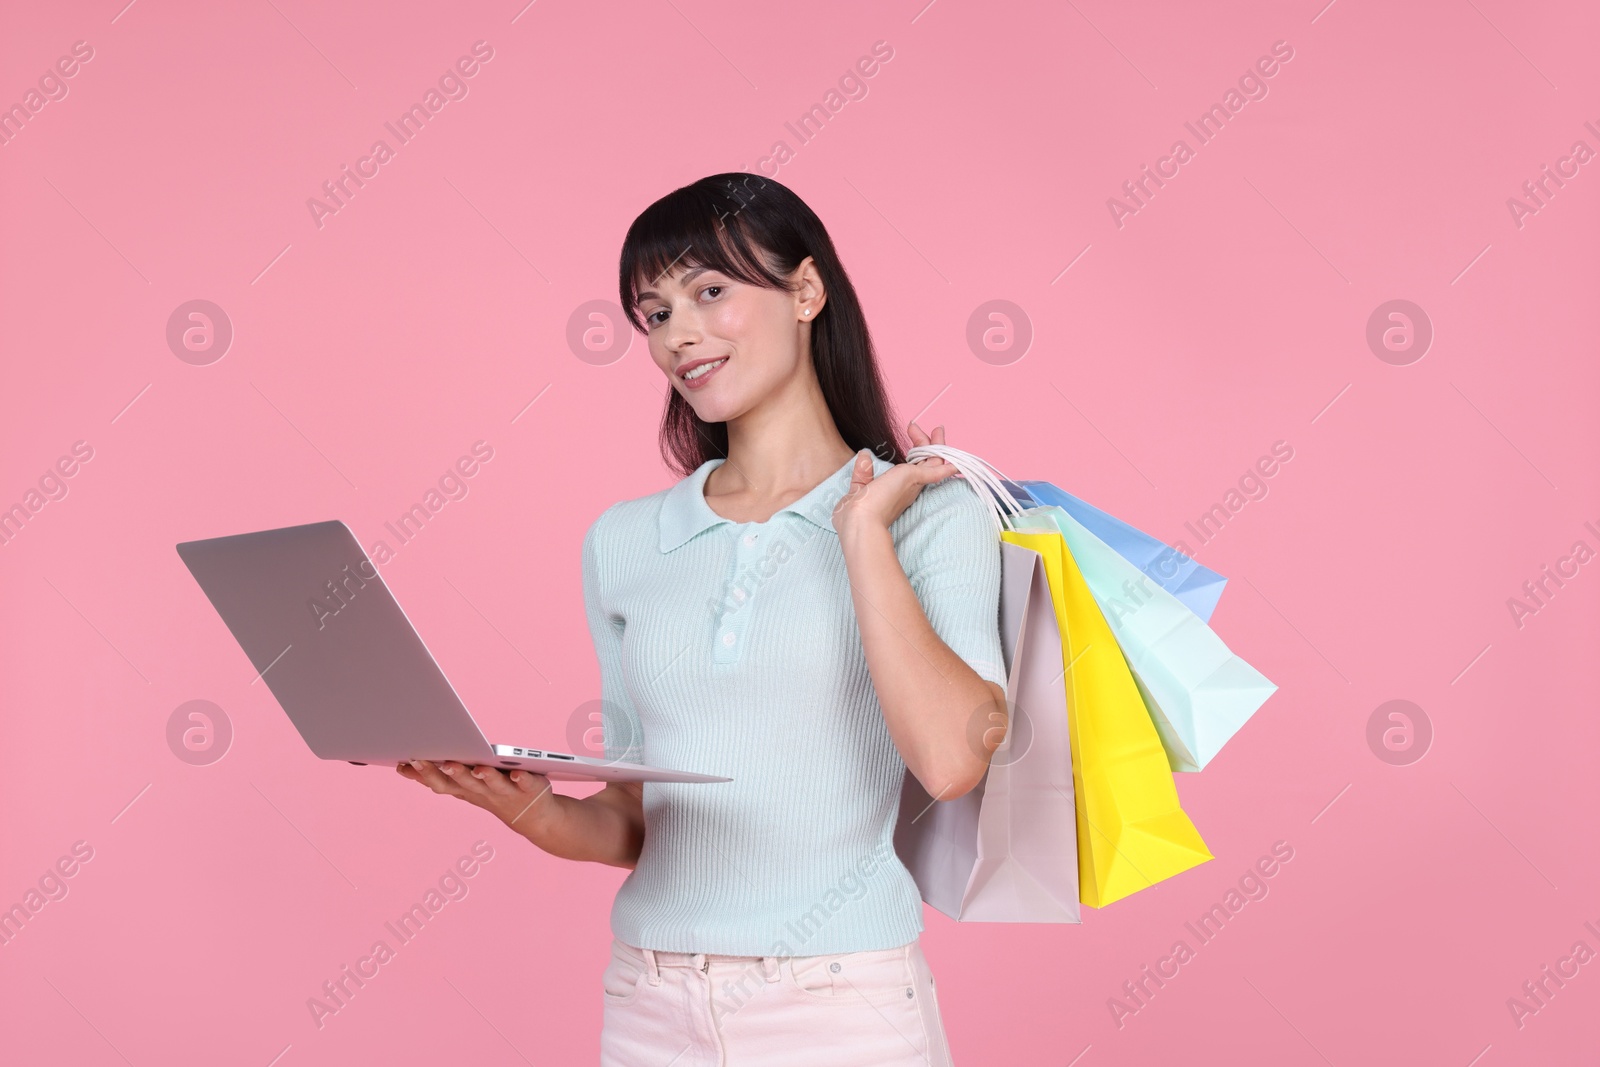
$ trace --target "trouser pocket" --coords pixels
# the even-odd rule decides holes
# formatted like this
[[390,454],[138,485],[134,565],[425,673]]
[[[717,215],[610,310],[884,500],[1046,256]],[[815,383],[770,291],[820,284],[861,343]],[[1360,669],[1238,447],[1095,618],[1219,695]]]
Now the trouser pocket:
[[605,1003],[618,1004],[630,1001],[636,996],[648,970],[648,963],[642,952],[614,938],[610,959],[602,975],[601,981]]
[[788,958],[784,974],[791,987],[811,999],[835,1002],[866,1000],[874,1004],[903,1002],[914,999],[916,982],[905,946],[893,949]]

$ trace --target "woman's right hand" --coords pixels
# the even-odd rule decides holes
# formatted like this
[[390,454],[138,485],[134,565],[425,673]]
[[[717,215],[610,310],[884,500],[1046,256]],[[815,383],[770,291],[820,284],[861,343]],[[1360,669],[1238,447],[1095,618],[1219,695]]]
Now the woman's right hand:
[[515,769],[508,774],[490,765],[468,765],[457,762],[412,761],[396,765],[401,776],[430,787],[435,793],[451,795],[491,812],[512,829],[536,841],[535,830],[556,805],[547,776],[523,769]]
[[632,869],[641,855],[645,831],[642,782],[613,781],[597,792],[581,799],[553,793],[547,776],[519,768],[507,774],[492,765],[471,766],[456,762],[414,761],[397,765],[397,772],[442,794],[451,795],[489,811],[539,848],[559,858],[596,862]]

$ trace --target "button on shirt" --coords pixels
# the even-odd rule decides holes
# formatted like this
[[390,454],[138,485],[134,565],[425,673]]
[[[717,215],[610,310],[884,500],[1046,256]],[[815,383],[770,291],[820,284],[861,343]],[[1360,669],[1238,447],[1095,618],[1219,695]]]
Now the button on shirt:
[[[618,891],[610,917],[614,936],[643,949],[744,955],[809,955],[898,947],[922,931],[920,896],[892,844],[905,765],[890,737],[869,672],[832,510],[849,488],[852,460],[768,521],[738,523],[714,513],[704,498],[705,481],[722,459],[709,460],[669,489],[610,506],[585,534],[582,553],[584,602],[600,668],[606,757],[731,777],[727,783],[644,783],[645,834],[641,857]],[[999,632],[1000,548],[988,510],[971,486],[953,476],[924,488],[890,528],[898,559],[935,633],[981,677],[1005,685]],[[874,456],[875,477],[893,465]]]

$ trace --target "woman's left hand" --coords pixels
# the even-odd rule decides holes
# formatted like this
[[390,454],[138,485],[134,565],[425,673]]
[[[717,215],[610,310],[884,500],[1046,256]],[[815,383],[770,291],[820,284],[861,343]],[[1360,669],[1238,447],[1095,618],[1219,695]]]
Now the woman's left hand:
[[[940,458],[930,457],[895,465],[881,476],[874,477],[871,452],[864,450],[857,454],[849,491],[836,505],[833,514],[834,527],[842,538],[849,536],[852,531],[871,528],[887,529],[912,502],[926,485],[943,480],[956,473],[955,468]],[[945,444],[944,426],[936,426],[930,438],[913,420],[907,428],[914,445]]]

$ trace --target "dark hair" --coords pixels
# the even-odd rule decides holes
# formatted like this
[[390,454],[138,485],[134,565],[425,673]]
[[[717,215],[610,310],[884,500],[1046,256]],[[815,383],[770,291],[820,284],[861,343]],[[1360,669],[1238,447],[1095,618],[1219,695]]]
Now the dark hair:
[[[820,219],[792,190],[775,181],[755,174],[732,172],[708,176],[658,199],[636,218],[625,236],[619,266],[621,306],[638,333],[648,332],[637,305],[640,286],[674,269],[704,266],[759,287],[788,290],[787,277],[810,255],[826,292],[826,303],[812,324],[812,359],[820,387],[838,431],[853,450],[868,449],[891,463],[906,460],[858,297]],[[703,422],[676,389],[671,389],[659,429],[660,448],[669,468],[685,476],[711,458],[727,458],[727,424]]]

